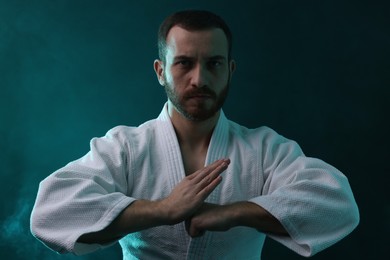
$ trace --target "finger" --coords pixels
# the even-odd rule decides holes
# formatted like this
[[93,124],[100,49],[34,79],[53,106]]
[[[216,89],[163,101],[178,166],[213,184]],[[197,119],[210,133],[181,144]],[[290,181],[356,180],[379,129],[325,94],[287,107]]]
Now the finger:
[[189,234],[192,238],[203,236],[205,234],[205,230],[200,230],[191,228]]
[[204,187],[210,183],[216,178],[223,172],[227,169],[230,162],[229,160],[228,160],[223,161],[223,162],[210,172],[209,171],[208,175],[203,176],[203,179],[199,181],[199,184],[202,186],[200,187]]
[[206,231],[206,230],[198,228],[190,219],[188,222],[187,232],[190,236],[194,238],[194,237],[198,237],[204,235],[204,234]]
[[204,200],[208,197],[211,192],[220,184],[222,180],[222,176],[219,175],[214,179],[207,185],[198,191],[197,196],[200,196],[201,199]]
[[200,188],[204,188],[205,187],[211,183],[222,173],[227,169],[228,165],[229,164],[224,163],[220,165],[207,175],[203,177],[203,179],[199,181],[199,184]]
[[230,160],[228,159],[220,159],[209,165],[205,167],[197,173],[196,173],[194,177],[194,181],[199,182],[205,178],[206,176],[211,175],[211,179],[215,178],[217,176],[226,169],[230,162]]
[[206,175],[210,172],[223,163],[223,159],[220,159],[205,167],[197,171],[190,175],[189,174],[190,179],[194,179],[198,181],[204,178],[202,177]]
[[[207,174],[209,175],[200,175],[204,178],[200,179],[200,178],[193,179],[194,183],[193,185],[195,193],[198,194],[203,190],[206,188],[206,190],[205,194],[202,194],[201,197],[202,199],[206,197],[203,196],[208,196],[208,194],[212,192],[212,191],[219,183],[222,179],[223,178],[219,178],[220,174],[225,170],[227,169],[228,165],[227,163],[223,162],[223,163],[219,165],[212,171]],[[215,182],[214,182],[216,179],[220,179]]]

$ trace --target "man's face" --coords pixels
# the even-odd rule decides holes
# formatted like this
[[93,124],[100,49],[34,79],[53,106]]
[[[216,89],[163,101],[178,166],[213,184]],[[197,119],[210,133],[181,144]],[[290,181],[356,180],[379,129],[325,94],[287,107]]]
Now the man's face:
[[228,58],[228,44],[227,39],[224,33],[221,29],[211,29],[199,31],[188,31],[178,26],[174,26],[169,32],[167,38],[167,43],[166,60],[165,65],[159,60],[160,70],[155,66],[160,82],[164,87],[168,97],[176,110],[187,119],[197,121],[202,121],[212,117],[220,110],[227,96],[231,74],[234,69],[234,62],[229,63]]

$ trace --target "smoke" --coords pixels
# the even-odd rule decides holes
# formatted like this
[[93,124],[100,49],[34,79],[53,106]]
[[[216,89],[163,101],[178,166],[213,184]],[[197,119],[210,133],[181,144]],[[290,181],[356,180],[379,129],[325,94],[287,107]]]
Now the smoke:
[[26,231],[26,227],[21,223],[24,221],[28,211],[29,211],[28,201],[26,200],[19,200],[16,207],[20,209],[16,212],[14,214],[4,221],[2,229],[2,234],[5,239],[11,238],[14,234],[22,234]]
[[16,201],[15,205],[16,211],[12,214],[1,223],[1,228],[0,247],[11,249],[9,250],[2,250],[5,254],[13,252],[13,257],[17,256],[21,258],[28,255],[32,257],[38,255],[39,247],[38,243],[36,243],[35,238],[31,235],[29,227],[29,218],[32,207],[33,200],[29,199],[20,199]]
[[89,256],[79,257],[72,255],[60,255],[48,249],[33,236],[30,231],[30,216],[34,201],[32,198],[21,198],[15,201],[15,211],[11,214],[5,220],[0,222],[1,227],[0,240],[0,259],[39,259],[43,260],[62,259],[93,259]]

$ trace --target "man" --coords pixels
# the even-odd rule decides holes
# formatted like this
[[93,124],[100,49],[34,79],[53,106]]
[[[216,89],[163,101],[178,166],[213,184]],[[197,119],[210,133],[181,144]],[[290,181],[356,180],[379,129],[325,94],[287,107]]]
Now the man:
[[332,245],[347,235],[357,226],[359,219],[358,209],[346,177],[336,169],[320,160],[306,157],[296,143],[281,136],[267,127],[248,129],[228,120],[221,109],[228,92],[230,80],[236,65],[231,56],[232,37],[229,29],[221,18],[212,13],[204,11],[184,11],[173,14],[164,21],[159,30],[159,59],[153,63],[159,83],[165,88],[168,100],[158,118],[147,122],[138,127],[117,127],[109,131],[105,137],[92,139],[89,153],[52,174],[41,183],[31,219],[31,227],[34,235],[52,249],[61,253],[70,252],[77,254],[84,254],[112,244],[119,240],[125,259],[183,259],[204,258],[259,259],[266,234],[301,255],[310,256]]

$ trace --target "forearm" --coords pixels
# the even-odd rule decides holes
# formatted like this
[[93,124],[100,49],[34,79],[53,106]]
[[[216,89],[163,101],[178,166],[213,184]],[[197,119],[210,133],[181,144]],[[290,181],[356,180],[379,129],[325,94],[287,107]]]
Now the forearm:
[[254,228],[261,232],[282,235],[287,235],[288,233],[277,219],[264,209],[255,203],[243,201],[244,202],[237,202],[226,205],[220,205],[205,203],[203,205],[188,222],[187,232],[194,237],[202,235],[204,231],[225,231],[237,226],[244,226]]
[[167,198],[157,201],[138,200],[134,202],[129,206],[108,226],[103,230],[82,235],[77,242],[88,243],[106,243],[120,238],[128,234],[156,226],[176,224],[187,219],[195,213],[202,205],[204,201],[221,181],[221,174],[228,166],[231,160],[225,159],[221,159],[186,177],[175,187]]
[[78,242],[85,243],[97,243],[102,244],[111,242],[120,238],[128,234],[149,228],[157,226],[169,224],[169,222],[159,201],[137,200],[124,209],[112,223],[103,230],[82,235],[78,240]]
[[254,228],[261,232],[274,234],[281,235],[288,235],[287,231],[277,219],[262,207],[254,203],[250,202],[238,202],[227,206],[231,208],[229,210],[234,216],[236,226],[245,226]]

